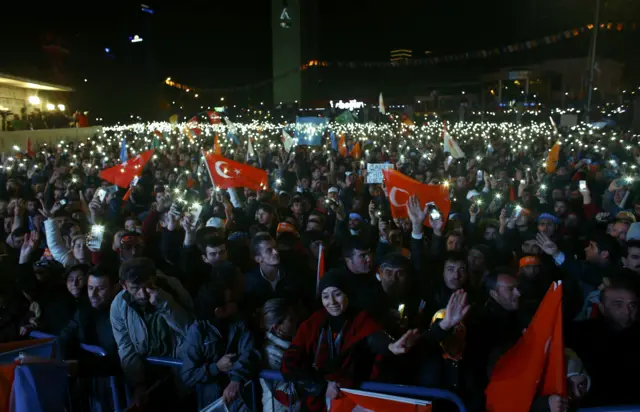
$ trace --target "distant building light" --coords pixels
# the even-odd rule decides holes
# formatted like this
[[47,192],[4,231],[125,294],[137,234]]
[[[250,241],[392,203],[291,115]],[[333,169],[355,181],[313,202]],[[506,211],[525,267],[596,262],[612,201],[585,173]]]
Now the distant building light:
[[39,97],[34,95],[35,96],[29,96],[28,98],[28,102],[33,105],[39,105],[41,102]]
[[51,111],[55,110],[55,105],[51,103],[47,103],[46,106],[47,110]]
[[133,43],[142,42],[143,40],[140,36],[136,34],[131,39],[131,43]]
[[57,106],[60,111],[64,111],[66,110],[66,106],[63,104],[58,104],[58,106]]
[[364,107],[364,103],[353,99],[347,102],[344,102],[341,100],[336,103],[335,102],[335,107],[339,109],[348,110],[352,110]]

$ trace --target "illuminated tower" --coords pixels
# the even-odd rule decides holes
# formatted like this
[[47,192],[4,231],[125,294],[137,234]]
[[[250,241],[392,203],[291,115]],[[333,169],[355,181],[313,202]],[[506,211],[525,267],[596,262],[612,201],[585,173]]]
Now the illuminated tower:
[[275,104],[283,103],[289,104],[305,100],[305,83],[311,81],[309,72],[301,70],[301,66],[311,60],[318,59],[317,50],[317,21],[318,7],[317,0],[271,0],[272,53],[273,99]]

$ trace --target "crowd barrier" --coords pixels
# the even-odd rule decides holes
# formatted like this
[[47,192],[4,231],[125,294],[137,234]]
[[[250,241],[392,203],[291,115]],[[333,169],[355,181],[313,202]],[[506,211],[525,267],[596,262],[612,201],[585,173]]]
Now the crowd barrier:
[[[116,376],[110,376],[109,380],[113,405],[116,412],[121,412],[125,410],[126,406],[121,403],[121,392],[118,387]],[[105,357],[107,356],[106,350],[98,346],[85,344],[80,344],[80,348],[96,356]],[[35,339],[54,338],[57,336],[38,331],[32,331],[29,336],[30,337]]]
[[[378,382],[363,382],[359,389],[366,391],[406,397],[425,399],[439,399],[448,401],[456,406],[460,412],[468,411],[461,399],[455,394],[449,391],[435,388],[428,388],[404,385],[390,384]],[[55,341],[53,341],[0,354],[0,363],[12,362],[20,353],[26,353],[33,356],[50,357],[55,353]],[[640,405],[629,405],[627,406],[619,406],[584,408],[580,408],[577,412],[640,412]],[[153,365],[175,368],[182,367],[182,360],[169,357],[147,357],[146,361]],[[120,403],[121,394],[114,377],[110,377],[113,404],[117,412],[125,411],[125,406]],[[262,370],[259,377],[266,380],[282,381],[283,377],[279,371],[271,370]],[[98,356],[106,356],[105,350],[97,346],[81,344],[82,349]],[[30,334],[30,337],[38,339],[49,338],[57,338],[53,335],[35,331]],[[252,400],[253,410],[256,411],[256,393],[252,391]]]

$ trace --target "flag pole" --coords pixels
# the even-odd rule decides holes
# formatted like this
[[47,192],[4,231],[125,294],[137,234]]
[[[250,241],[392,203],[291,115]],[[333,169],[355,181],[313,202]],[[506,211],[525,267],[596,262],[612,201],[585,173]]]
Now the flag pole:
[[201,151],[204,158],[204,162],[207,170],[209,174],[211,181],[211,182],[215,189],[215,184],[212,173],[209,167],[208,161],[207,160],[205,151],[202,149]]
[[316,283],[316,295],[319,295],[320,270],[321,263],[323,258],[323,246],[322,243],[319,247],[318,254],[317,273],[316,278],[317,278]]

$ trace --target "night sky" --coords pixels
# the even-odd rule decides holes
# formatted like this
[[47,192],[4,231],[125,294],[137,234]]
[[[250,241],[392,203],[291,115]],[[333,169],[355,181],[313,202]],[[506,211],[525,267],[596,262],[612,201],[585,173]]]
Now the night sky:
[[[184,0],[179,2],[147,3],[155,10],[153,17],[140,12],[140,2],[131,2],[129,6],[107,2],[48,2],[34,7],[24,4],[13,10],[4,8],[0,31],[3,41],[0,56],[0,72],[69,84],[77,89],[80,101],[88,102],[92,94],[113,92],[147,82],[160,82],[168,76],[196,87],[215,88],[251,84],[271,77],[271,42],[270,2],[266,0],[233,1]],[[591,22],[595,0],[497,0],[485,1],[459,0],[394,1],[320,0],[319,20],[321,60],[387,61],[391,48],[411,48],[417,56],[429,49],[435,55],[494,47],[543,36]],[[640,21],[640,0],[606,0],[603,7],[603,20]],[[47,43],[59,44],[70,52],[63,56],[57,74],[52,70],[55,59],[45,53],[42,46]],[[617,37],[603,52],[610,53],[628,50],[633,39],[637,50],[638,36]],[[575,42],[574,53],[586,55],[588,41]],[[148,36],[143,43],[130,44],[127,37],[137,33]],[[140,93],[147,93],[148,89],[141,88]]]

